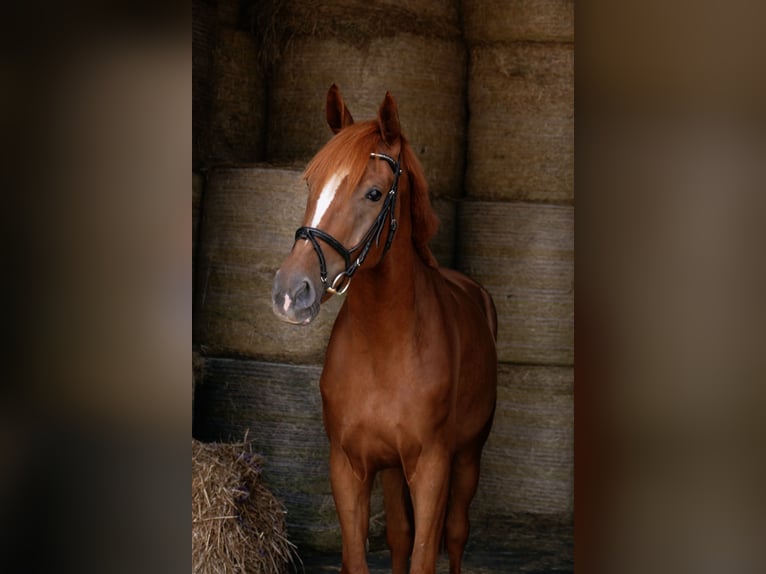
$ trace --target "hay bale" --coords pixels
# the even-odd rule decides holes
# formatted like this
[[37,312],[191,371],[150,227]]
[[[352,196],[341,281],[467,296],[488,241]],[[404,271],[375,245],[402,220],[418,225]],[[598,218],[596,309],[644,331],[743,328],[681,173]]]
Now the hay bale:
[[552,44],[517,43],[506,45],[479,46],[472,48],[468,95],[469,114],[466,192],[469,197],[480,199],[526,200],[573,203],[574,131],[574,57],[573,44]]
[[500,364],[498,370],[498,399],[493,427],[483,452],[480,485],[471,510],[472,518],[479,520],[486,516],[510,515],[515,512],[550,513],[569,512],[573,511],[573,469],[574,459],[573,402],[573,367],[527,366]]
[[484,285],[493,296],[497,308],[499,328],[498,339],[498,356],[500,361],[533,364],[572,364],[574,359],[574,207],[539,204],[464,201],[459,205],[457,267]]
[[204,162],[205,156],[204,140],[209,129],[212,86],[211,72],[212,64],[212,51],[215,40],[215,14],[210,2],[203,0],[192,0],[192,159],[193,169],[199,169]]
[[[290,365],[208,357],[205,361],[205,383],[198,391],[194,435],[202,440],[225,441],[248,434],[255,446],[270,462],[263,475],[267,485],[286,505],[289,537],[301,551],[338,552],[341,540],[329,479],[329,447],[322,421],[321,398],[318,384],[322,369],[320,365]],[[370,548],[381,549],[385,548],[382,494],[376,484],[371,504]]]
[[265,129],[266,84],[263,69],[259,62],[257,46],[254,36],[245,31],[222,26],[218,30],[212,73],[213,87],[210,126],[207,136],[205,157],[207,166],[230,162],[252,162],[261,160],[263,156]]
[[391,37],[403,32],[434,37],[457,37],[461,35],[459,0],[410,0],[405,3],[394,0],[379,0],[375,2],[364,0],[335,0],[328,2],[321,0],[260,0],[249,9],[251,20],[255,23],[254,30],[260,41],[262,58],[265,63],[272,64],[279,61],[285,48],[289,46],[295,37],[316,36],[341,38],[357,45],[363,45],[375,37]]
[[331,84],[336,83],[341,89],[355,120],[374,119],[386,91],[390,91],[398,103],[403,133],[407,136],[422,163],[432,195],[440,197],[458,197],[462,194],[465,150],[465,133],[466,51],[460,37],[443,38],[404,33],[389,37],[374,34],[363,44],[357,44],[345,37],[315,35],[295,37],[274,70],[270,87],[267,156],[270,160],[309,160],[332,136],[325,119],[325,96]]
[[342,298],[334,297],[323,305],[319,315],[310,326],[296,326],[280,321],[272,312],[271,294],[274,274],[292,248],[295,229],[300,226],[306,204],[306,188],[299,169],[267,166],[218,168],[209,172],[198,254],[193,334],[195,342],[203,346],[208,355],[241,356],[290,362],[322,362],[333,323],[342,302]]
[[465,39],[471,45],[495,42],[509,42],[522,40],[539,41],[574,41],[574,0],[462,0]]
[[254,453],[249,443],[227,444],[204,444],[192,438],[192,572],[201,574],[214,573],[286,573],[290,564],[294,564],[294,547],[286,538],[284,507],[265,486],[260,478],[264,460]]

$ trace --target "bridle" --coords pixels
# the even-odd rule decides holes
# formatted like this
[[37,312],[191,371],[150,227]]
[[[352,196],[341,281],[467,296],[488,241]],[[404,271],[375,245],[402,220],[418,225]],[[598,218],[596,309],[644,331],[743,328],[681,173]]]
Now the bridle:
[[[380,236],[388,216],[390,220],[389,230],[381,259],[385,256],[391,245],[397,228],[397,221],[395,217],[395,204],[397,195],[399,178],[402,172],[399,161],[385,154],[372,152],[369,156],[387,161],[394,173],[394,181],[385,199],[381,210],[373,223],[361,241],[355,246],[348,250],[337,240],[329,234],[317,228],[305,226],[298,228],[295,234],[295,240],[306,239],[311,243],[318,257],[320,266],[320,275],[324,290],[332,295],[345,293],[349,286],[352,278],[367,256],[374,242],[379,246]],[[346,269],[339,273],[328,285],[326,260],[318,239],[323,240],[344,258]],[[352,262],[353,253],[361,249],[359,256]]]

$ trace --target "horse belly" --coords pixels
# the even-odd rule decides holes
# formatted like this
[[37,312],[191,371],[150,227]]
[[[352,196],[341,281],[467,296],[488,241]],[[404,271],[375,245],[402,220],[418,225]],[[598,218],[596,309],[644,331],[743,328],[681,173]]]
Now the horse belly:
[[495,314],[494,305],[485,290],[468,277],[452,270],[440,270],[451,286],[452,298],[443,297],[445,301],[453,301],[454,308],[445,310],[445,316],[451,318],[452,345],[456,362],[456,384],[454,406],[456,450],[482,445],[490,428],[495,408],[497,391],[497,359],[495,337]]

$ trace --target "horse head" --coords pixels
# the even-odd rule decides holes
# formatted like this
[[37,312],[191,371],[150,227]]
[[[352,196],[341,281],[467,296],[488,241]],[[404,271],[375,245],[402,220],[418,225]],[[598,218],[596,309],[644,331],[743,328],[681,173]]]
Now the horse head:
[[332,85],[327,95],[326,116],[328,124],[335,135],[309,163],[304,174],[309,193],[304,217],[291,252],[276,273],[272,293],[273,310],[278,317],[290,323],[307,324],[317,316],[321,303],[332,295],[344,293],[357,269],[363,264],[366,270],[375,267],[390,247],[398,227],[399,206],[397,200],[401,170],[399,157],[402,150],[402,141],[397,104],[387,92],[374,121],[355,123],[336,85]]

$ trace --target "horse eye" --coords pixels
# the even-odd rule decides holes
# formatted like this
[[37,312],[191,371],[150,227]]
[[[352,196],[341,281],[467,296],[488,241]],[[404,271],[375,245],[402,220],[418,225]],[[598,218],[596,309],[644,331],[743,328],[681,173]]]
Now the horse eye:
[[372,188],[367,192],[366,197],[368,199],[372,201],[376,202],[380,200],[382,196],[382,193],[376,188]]

